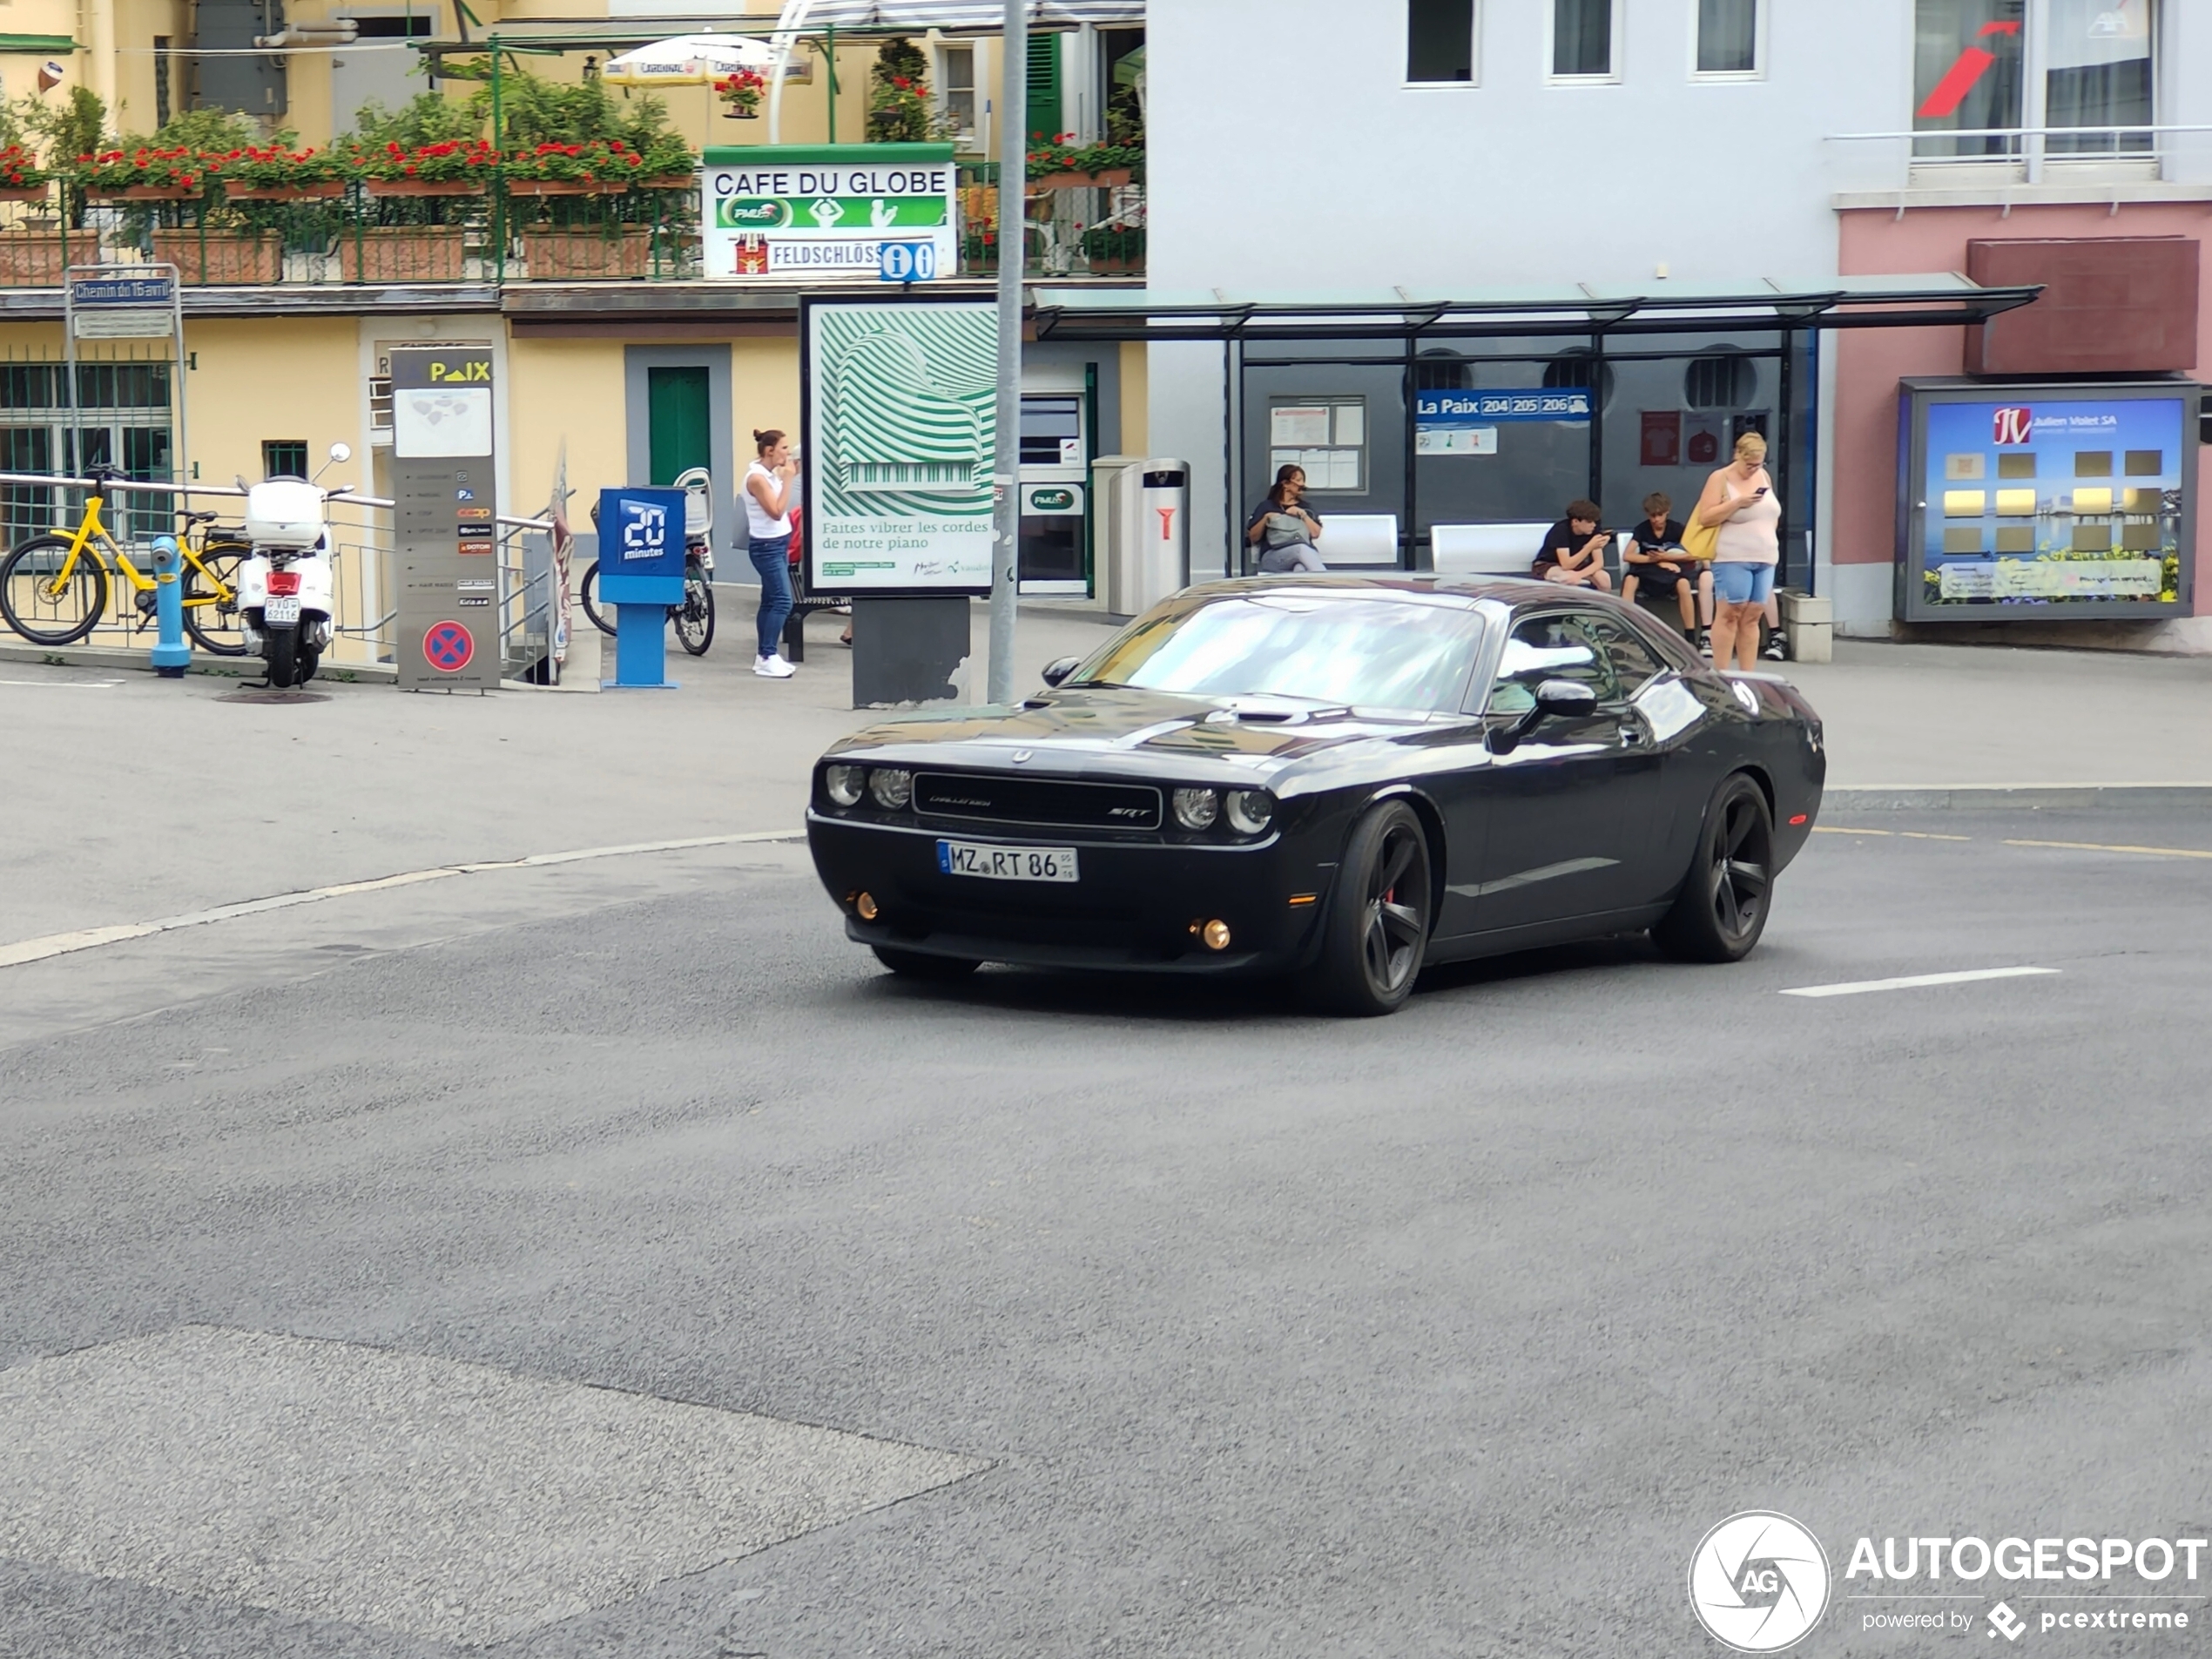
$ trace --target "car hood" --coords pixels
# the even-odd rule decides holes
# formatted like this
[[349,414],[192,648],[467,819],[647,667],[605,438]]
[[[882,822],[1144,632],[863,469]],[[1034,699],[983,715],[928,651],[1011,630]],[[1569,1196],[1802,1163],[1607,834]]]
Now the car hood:
[[[1431,719],[1418,713],[1359,710],[1268,696],[1198,696],[1121,688],[1072,688],[1041,693],[1020,705],[955,709],[898,717],[853,733],[828,750],[828,757],[868,752],[936,764],[1005,765],[1016,749],[1029,751],[1024,760],[1055,770],[1153,757],[1184,763],[1199,758],[1268,771],[1313,754],[1359,742],[1399,738],[1426,730]],[[888,751],[926,751],[903,758]]]

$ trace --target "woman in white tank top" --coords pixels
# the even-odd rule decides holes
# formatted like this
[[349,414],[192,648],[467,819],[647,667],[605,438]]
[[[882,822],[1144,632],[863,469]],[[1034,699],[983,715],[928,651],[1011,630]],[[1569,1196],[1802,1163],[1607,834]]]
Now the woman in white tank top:
[[1735,665],[1747,671],[1757,667],[1760,620],[1770,595],[1778,557],[1778,525],[1782,509],[1764,464],[1766,441],[1756,432],[1747,432],[1737,441],[1733,462],[1710,474],[1695,515],[1700,524],[1717,529],[1713,574],[1716,592],[1711,653],[1716,669]]
[[757,621],[758,654],[753,671],[763,678],[789,678],[796,671],[780,654],[780,638],[793,607],[788,566],[792,508],[798,499],[797,467],[780,429],[755,430],[757,456],[747,469],[740,491],[746,515],[750,559],[760,579],[762,596]]

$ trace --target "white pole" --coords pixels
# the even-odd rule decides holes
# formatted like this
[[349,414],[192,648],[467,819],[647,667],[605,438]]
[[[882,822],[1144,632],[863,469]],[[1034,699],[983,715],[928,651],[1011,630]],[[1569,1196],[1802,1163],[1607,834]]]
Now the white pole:
[[1019,466],[1023,269],[1025,246],[1027,0],[1006,0],[1001,48],[1001,84],[998,115],[1000,168],[998,188],[998,387],[995,459],[994,563],[990,613],[988,696],[995,705],[1011,701],[1014,687],[1013,652],[1018,597]]

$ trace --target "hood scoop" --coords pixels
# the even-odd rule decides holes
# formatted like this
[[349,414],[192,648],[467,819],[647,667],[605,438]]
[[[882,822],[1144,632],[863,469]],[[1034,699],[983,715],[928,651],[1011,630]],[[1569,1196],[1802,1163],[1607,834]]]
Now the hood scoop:
[[1317,706],[1285,699],[1257,697],[1235,698],[1204,717],[1205,725],[1249,724],[1285,725],[1302,725],[1315,719],[1349,714],[1347,706]]

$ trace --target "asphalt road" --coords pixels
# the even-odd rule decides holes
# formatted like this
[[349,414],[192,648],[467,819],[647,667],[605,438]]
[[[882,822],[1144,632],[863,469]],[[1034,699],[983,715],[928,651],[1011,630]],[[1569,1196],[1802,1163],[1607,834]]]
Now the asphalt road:
[[[2059,841],[2212,852],[2212,818],[1869,814],[1866,834],[1823,833],[1784,880],[1765,944],[1737,968],[1678,968],[1625,941],[1450,970],[1386,1022],[1311,1022],[1258,989],[990,971],[954,990],[897,983],[846,943],[795,846],[723,846],[384,890],[0,969],[0,1654],[441,1655],[492,1629],[485,1564],[517,1549],[576,1594],[507,1619],[500,1653],[535,1656],[1689,1655],[1721,1652],[1691,1623],[1683,1577],[1699,1536],[1733,1510],[1783,1510],[1820,1536],[1838,1573],[1859,1534],[2202,1536],[2212,1523],[2212,1225],[2204,1035],[2212,860],[2013,843]],[[813,1430],[853,1496],[791,1449],[718,1476],[799,1493],[781,1541],[719,1565],[655,1517],[665,1469],[627,1453],[630,1419],[671,1402]],[[430,1423],[484,1428],[484,1466],[424,1541],[346,1482]],[[1844,1582],[1803,1655],[1920,1653],[1925,1638],[1867,1633]],[[2020,965],[2057,974],[1811,1000],[1785,988]],[[2194,1652],[2197,1634],[2035,1636],[2039,1653]],[[578,1399],[607,1413],[605,1467],[570,1446]],[[308,1539],[354,1599],[321,1602],[298,1581]],[[401,1465],[433,1496],[453,1471],[428,1450]],[[561,1522],[514,1519],[557,1489]]]

